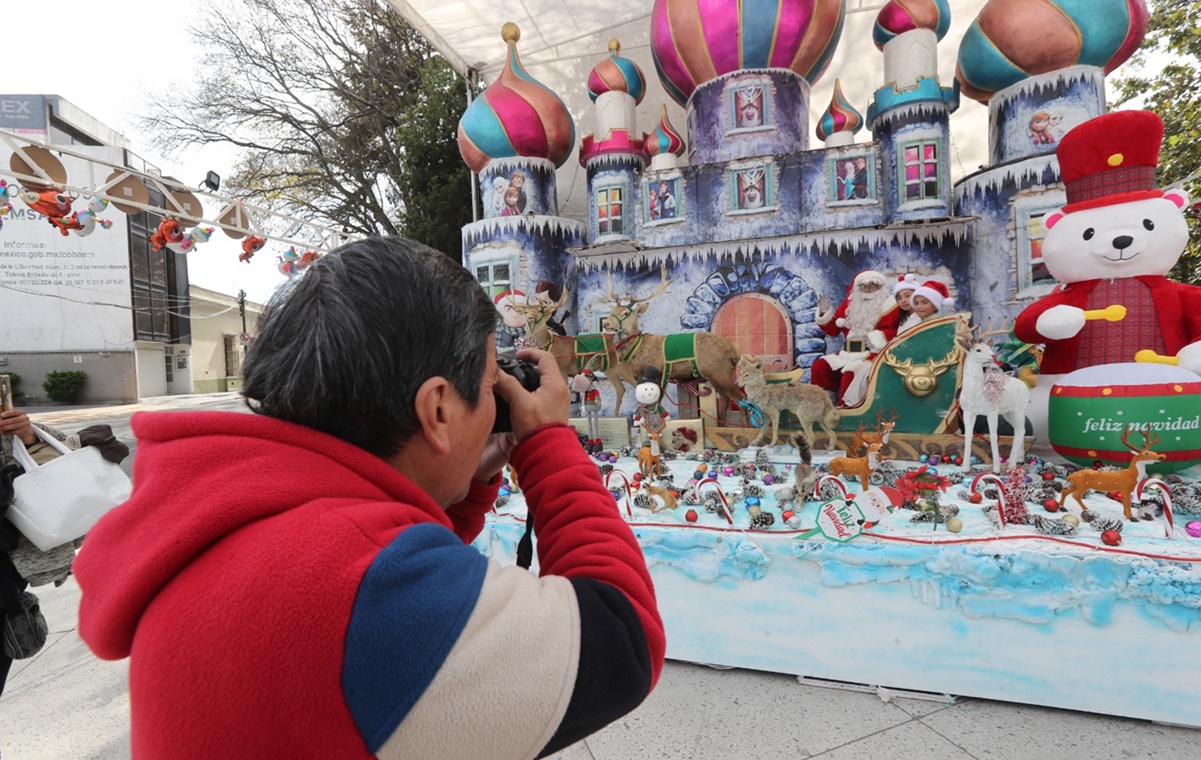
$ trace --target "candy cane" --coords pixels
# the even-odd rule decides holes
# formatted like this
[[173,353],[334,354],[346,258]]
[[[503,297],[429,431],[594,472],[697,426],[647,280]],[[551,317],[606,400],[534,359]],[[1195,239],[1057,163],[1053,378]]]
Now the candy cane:
[[822,487],[825,482],[834,482],[845,498],[850,498],[846,484],[840,478],[827,474],[821,476],[814,484],[813,489],[815,494],[820,497]]
[[630,482],[624,473],[620,470],[614,469],[606,474],[604,482],[606,488],[609,488],[609,481],[615,475],[620,477],[626,486],[625,494],[625,498],[627,510],[627,515],[632,518],[632,512],[629,495],[631,491]]
[[1165,534],[1167,538],[1174,538],[1174,519],[1171,507],[1171,496],[1167,484],[1158,478],[1147,478],[1137,484],[1134,495],[1140,502],[1143,498],[1143,493],[1146,488],[1150,487],[1154,487],[1160,490],[1163,496],[1164,502]]
[[704,479],[693,486],[693,495],[695,499],[700,500],[700,491],[702,487],[707,484],[711,484],[716,490],[724,508],[726,518],[729,524],[733,525],[734,523],[729,505],[729,501],[718,483],[711,479]]
[[1004,498],[1004,485],[1001,480],[997,475],[990,473],[981,473],[974,478],[969,489],[972,493],[976,492],[978,483],[983,480],[989,480],[994,482],[998,489],[999,502],[997,506],[1000,523],[1000,527],[1004,528],[1006,524]]

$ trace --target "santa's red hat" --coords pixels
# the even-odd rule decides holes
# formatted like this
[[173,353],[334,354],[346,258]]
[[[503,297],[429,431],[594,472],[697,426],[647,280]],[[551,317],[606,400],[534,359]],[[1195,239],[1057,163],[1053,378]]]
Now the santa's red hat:
[[945,302],[949,309],[954,307],[954,301],[949,294],[948,287],[943,283],[936,280],[928,280],[913,291],[913,297],[921,296],[933,303],[935,307],[941,309]]
[[1057,153],[1068,202],[1064,209],[1066,213],[1150,198],[1162,197],[1163,192],[1156,189],[1156,170],[1164,129],[1162,119],[1151,111],[1130,110],[1113,112],[1089,120],[1072,129],[1061,139]]
[[905,290],[914,291],[920,284],[913,273],[908,273],[899,278],[893,289],[894,296]]

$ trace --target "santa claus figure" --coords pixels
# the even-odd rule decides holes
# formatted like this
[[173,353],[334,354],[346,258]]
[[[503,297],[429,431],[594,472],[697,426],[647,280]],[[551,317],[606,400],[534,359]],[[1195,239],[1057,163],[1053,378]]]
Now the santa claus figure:
[[[839,405],[852,406],[862,401],[872,357],[881,350],[898,331],[899,312],[891,290],[885,287],[886,279],[882,273],[866,270],[857,275],[848,290],[846,299],[835,311],[825,296],[818,299],[816,321],[826,334],[834,337],[842,334],[845,338],[844,348],[836,353],[818,359],[811,368],[811,383],[838,393]],[[862,375],[853,392],[849,390],[857,374]]]

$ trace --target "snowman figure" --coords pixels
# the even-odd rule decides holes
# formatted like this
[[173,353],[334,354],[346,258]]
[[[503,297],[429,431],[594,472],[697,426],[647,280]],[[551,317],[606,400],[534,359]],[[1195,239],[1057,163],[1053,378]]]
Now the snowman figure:
[[1066,134],[1056,149],[1069,204],[1043,219],[1048,232],[1042,243],[1042,256],[1048,272],[1060,283],[1051,293],[1026,308],[1015,321],[1014,334],[1025,343],[1045,344],[1038,384],[1032,393],[1031,416],[1037,433],[1045,433],[1047,396],[1060,375],[1094,365],[1133,362],[1140,351],[1201,375],[1201,288],[1168,280],[1167,275],[1188,245],[1189,235],[1184,213],[1189,207],[1189,196],[1181,189],[1157,190],[1155,176],[1164,129],[1161,118],[1148,111],[1117,111],[1086,121]]
[[635,395],[638,405],[635,411],[634,423],[640,430],[639,439],[642,446],[649,445],[648,434],[660,435],[664,429],[669,414],[660,403],[662,398],[661,371],[654,367],[645,367],[635,391]]

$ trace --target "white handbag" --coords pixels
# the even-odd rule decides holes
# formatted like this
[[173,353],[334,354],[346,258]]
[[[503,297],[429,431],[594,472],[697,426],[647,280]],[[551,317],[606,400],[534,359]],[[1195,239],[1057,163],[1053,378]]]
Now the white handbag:
[[18,437],[13,436],[13,457],[25,471],[13,481],[14,498],[7,517],[39,550],[46,551],[85,535],[106,512],[130,498],[133,484],[120,467],[104,458],[95,446],[86,446],[76,451],[70,449],[51,435],[35,426],[34,430],[41,439],[61,452],[62,456],[41,465],[36,464]]

